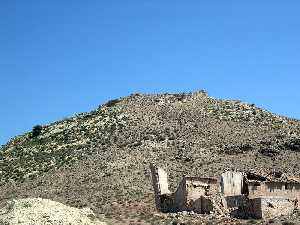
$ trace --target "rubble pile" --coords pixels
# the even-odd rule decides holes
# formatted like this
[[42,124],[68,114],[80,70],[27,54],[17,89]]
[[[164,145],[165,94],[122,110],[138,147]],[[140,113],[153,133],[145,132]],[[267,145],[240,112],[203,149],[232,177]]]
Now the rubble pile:
[[7,202],[6,206],[0,210],[0,225],[33,225],[31,224],[40,225],[105,225],[107,224],[96,219],[94,213],[88,208],[83,209],[79,209],[67,206],[57,202],[46,199],[36,198],[28,198],[26,199],[20,199],[14,200]]

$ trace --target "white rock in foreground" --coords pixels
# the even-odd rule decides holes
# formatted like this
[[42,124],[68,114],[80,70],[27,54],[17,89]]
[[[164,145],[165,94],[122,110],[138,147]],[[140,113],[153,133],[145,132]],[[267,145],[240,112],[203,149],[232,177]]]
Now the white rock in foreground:
[[24,199],[21,199],[9,201],[5,207],[0,210],[0,225],[66,225],[105,225],[107,224],[96,219],[93,212],[88,208],[83,209],[79,209],[67,206],[61,203],[53,201],[47,199],[37,198],[28,198]]

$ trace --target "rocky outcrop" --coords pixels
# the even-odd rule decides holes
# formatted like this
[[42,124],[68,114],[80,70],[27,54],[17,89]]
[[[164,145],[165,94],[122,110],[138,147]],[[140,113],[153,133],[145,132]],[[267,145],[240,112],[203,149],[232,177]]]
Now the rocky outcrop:
[[89,208],[81,209],[73,208],[57,202],[46,199],[36,198],[28,198],[26,199],[21,199],[9,201],[5,207],[1,209],[0,214],[0,225],[30,225],[34,224],[39,225],[101,225],[105,225],[107,224],[96,219],[93,212]]

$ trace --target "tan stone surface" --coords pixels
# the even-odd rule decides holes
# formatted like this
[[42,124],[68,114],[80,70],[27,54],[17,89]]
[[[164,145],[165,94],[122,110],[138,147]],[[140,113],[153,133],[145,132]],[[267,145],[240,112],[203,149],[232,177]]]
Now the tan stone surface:
[[95,218],[94,214],[91,210],[87,208],[83,209],[79,209],[67,206],[58,202],[52,201],[47,199],[35,198],[29,198],[25,199],[21,199],[9,201],[5,207],[1,209],[0,214],[0,225],[65,225],[106,225],[106,223],[100,221]]

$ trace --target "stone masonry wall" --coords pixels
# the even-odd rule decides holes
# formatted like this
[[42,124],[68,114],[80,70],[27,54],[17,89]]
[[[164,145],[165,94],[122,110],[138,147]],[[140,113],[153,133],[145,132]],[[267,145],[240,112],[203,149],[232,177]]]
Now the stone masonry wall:
[[270,218],[282,215],[288,215],[292,214],[293,211],[295,206],[294,207],[294,202],[289,200],[285,198],[271,197],[267,197],[269,198],[261,198],[261,204],[262,218]]

